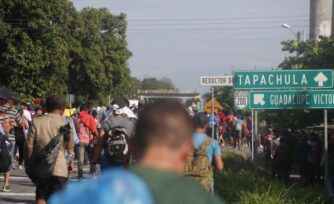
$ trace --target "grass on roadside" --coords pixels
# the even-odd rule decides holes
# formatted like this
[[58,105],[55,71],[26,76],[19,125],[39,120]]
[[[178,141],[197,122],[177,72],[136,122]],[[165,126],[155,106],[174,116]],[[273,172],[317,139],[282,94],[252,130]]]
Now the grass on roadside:
[[247,204],[323,204],[332,203],[321,187],[304,187],[297,183],[291,184],[283,183],[268,177],[263,170],[259,170],[259,176],[254,176],[253,171],[253,166],[250,160],[245,159],[237,154],[231,153],[223,153],[224,164],[225,168],[224,172],[220,174],[215,174],[215,185],[216,193],[225,199],[229,203],[234,204],[238,203]]

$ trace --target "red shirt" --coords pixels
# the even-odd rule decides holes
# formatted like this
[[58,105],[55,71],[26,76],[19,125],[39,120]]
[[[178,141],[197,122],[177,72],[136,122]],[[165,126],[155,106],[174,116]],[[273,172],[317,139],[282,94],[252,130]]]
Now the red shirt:
[[84,111],[81,111],[78,116],[75,120],[76,125],[79,138],[81,143],[89,143],[90,140],[93,139],[92,133],[94,133],[97,131],[97,127],[96,122],[93,116]]

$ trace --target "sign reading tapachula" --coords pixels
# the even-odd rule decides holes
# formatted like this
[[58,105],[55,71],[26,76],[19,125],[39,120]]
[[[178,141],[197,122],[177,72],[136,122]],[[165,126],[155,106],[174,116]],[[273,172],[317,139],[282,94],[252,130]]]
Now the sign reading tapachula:
[[276,71],[238,71],[234,72],[234,89],[277,89],[300,88],[333,88],[333,70],[280,70]]

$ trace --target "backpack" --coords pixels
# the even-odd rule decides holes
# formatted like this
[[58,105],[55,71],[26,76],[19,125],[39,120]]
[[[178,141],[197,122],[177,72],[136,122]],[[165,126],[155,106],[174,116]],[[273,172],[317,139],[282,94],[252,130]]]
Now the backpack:
[[60,141],[68,142],[70,139],[71,127],[69,123],[60,127],[59,132],[55,137],[53,137],[47,145],[39,151],[36,154],[31,160],[25,162],[25,166],[26,172],[29,177],[33,183],[37,185],[43,183],[47,182],[53,172],[62,142]]
[[104,154],[109,161],[113,164],[117,164],[121,165],[124,164],[126,155],[128,153],[129,145],[128,146],[127,132],[125,128],[121,127],[116,127],[112,128],[105,134],[104,139]]
[[213,177],[213,172],[211,164],[207,154],[207,149],[209,145],[211,142],[211,138],[207,137],[205,141],[201,144],[199,148],[195,149],[194,153],[192,155],[188,156],[186,170],[186,175],[192,180],[197,183],[198,183],[207,190],[210,191],[211,189],[211,185]]

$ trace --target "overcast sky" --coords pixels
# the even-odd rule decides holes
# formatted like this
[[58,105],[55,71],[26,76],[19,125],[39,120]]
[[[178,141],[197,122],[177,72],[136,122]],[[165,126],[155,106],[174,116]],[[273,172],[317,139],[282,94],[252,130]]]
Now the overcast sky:
[[295,31],[304,30],[308,38],[309,20],[309,0],[303,0],[170,0],[73,0],[74,5],[80,10],[84,7],[107,7],[113,14],[125,13],[128,18],[128,30],[127,34],[128,46],[134,56],[128,62],[133,75],[140,78],[149,77],[168,77],[175,83],[178,88],[188,90],[206,90],[199,86],[199,76],[204,75],[220,75],[229,74],[233,70],[266,69],[275,68],[288,54],[281,51],[281,41],[295,38],[293,34],[288,30],[279,26],[283,23],[288,23]]

